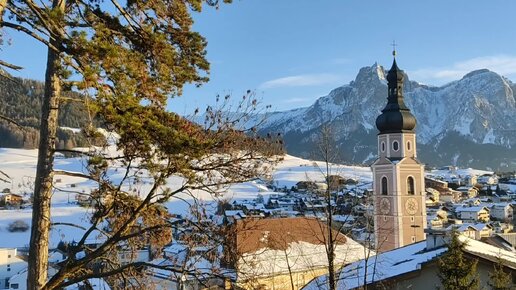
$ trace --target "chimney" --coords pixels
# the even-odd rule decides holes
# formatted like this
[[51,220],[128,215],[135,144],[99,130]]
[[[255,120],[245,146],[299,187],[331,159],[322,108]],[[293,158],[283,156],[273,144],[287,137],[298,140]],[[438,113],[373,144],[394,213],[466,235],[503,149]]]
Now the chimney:
[[449,232],[444,229],[425,229],[426,237],[426,250],[430,250],[444,246],[448,244],[450,240],[450,237],[448,233]]

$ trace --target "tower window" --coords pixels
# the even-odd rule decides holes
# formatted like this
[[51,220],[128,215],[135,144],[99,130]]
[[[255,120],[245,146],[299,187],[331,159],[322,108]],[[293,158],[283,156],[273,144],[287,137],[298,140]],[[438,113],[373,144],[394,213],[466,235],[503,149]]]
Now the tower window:
[[394,141],[392,145],[394,151],[398,151],[399,149],[399,143],[396,141]]
[[409,140],[407,143],[407,150],[410,151],[411,149],[411,143]]
[[414,195],[415,193],[415,187],[414,178],[410,176],[409,176],[407,180],[407,190],[409,195]]
[[381,152],[385,152],[385,143],[383,140],[381,143]]
[[381,181],[381,191],[382,195],[387,195],[388,193],[388,185],[387,178],[385,177],[383,177]]

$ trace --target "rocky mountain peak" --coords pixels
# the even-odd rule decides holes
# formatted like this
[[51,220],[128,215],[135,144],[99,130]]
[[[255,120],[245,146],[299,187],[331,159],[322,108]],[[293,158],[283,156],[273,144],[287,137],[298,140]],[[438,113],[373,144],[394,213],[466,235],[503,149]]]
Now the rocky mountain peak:
[[360,69],[355,79],[351,84],[361,84],[365,83],[369,84],[374,83],[386,83],[386,79],[385,76],[386,72],[382,66],[375,62],[372,66],[364,67]]
[[[449,164],[453,161],[456,165],[487,166],[495,169],[495,162],[516,168],[516,134],[512,134],[516,127],[515,84],[494,72],[484,69],[466,74],[463,78],[440,87],[433,87],[422,85],[405,77],[405,102],[418,120],[417,136],[424,162],[437,165]],[[376,129],[373,123],[387,101],[387,89],[385,77],[385,69],[377,63],[361,68],[354,81],[333,90],[326,96],[320,98],[311,106],[300,110],[274,113],[272,120],[262,132],[272,129],[284,133],[287,150],[292,154],[310,158],[309,154],[312,150],[321,122],[334,128],[336,141],[340,146],[344,156],[342,160],[357,163],[372,162],[376,155]],[[486,155],[484,147],[496,150],[497,158]]]

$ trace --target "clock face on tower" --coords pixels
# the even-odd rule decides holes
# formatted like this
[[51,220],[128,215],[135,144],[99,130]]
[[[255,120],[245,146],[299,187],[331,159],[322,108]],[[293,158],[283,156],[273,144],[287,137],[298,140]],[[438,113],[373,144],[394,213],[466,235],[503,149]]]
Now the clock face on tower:
[[405,209],[408,214],[413,215],[417,212],[418,208],[418,204],[415,198],[410,198],[406,200],[405,205]]
[[380,200],[379,209],[380,213],[383,214],[388,214],[390,210],[391,204],[389,199],[387,198],[383,198]]

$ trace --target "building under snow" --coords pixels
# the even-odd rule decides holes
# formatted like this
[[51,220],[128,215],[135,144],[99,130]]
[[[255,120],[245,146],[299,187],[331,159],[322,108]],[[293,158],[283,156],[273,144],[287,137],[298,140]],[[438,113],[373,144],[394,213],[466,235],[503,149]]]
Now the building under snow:
[[[235,282],[237,288],[248,289],[292,289],[292,283],[295,289],[299,289],[314,278],[327,273],[328,262],[325,242],[328,236],[327,225],[316,218],[299,217],[291,218],[243,219],[239,220],[234,224],[224,253],[229,267],[235,270]],[[335,265],[336,269],[375,253],[335,230],[334,234],[335,246]]]
[[[450,235],[445,231],[436,231],[428,230],[426,240],[389,251],[381,253],[368,259],[363,259],[346,266],[338,272],[337,289],[363,289],[366,284],[369,289],[403,289],[436,290],[441,284],[438,275],[438,258],[444,254],[448,249],[446,245],[449,241]],[[466,258],[477,260],[477,271],[480,277],[481,287],[486,287],[489,280],[489,274],[493,268],[500,258],[505,267],[504,272],[512,274],[513,283],[516,283],[516,256],[514,251],[510,251],[479,241],[469,238],[463,235],[459,235],[459,240],[465,244],[464,253]],[[303,290],[322,290],[329,289],[326,275],[315,279],[305,286]]]

